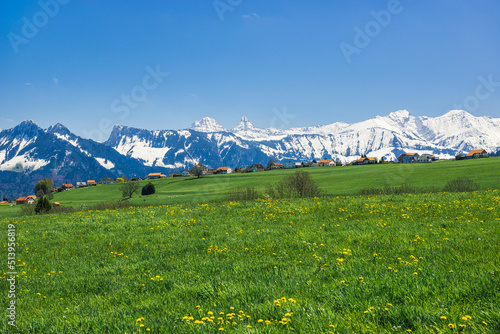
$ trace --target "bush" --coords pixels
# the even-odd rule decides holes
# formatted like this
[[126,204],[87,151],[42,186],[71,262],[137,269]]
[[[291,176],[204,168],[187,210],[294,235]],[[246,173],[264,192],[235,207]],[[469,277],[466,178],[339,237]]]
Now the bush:
[[272,198],[293,198],[316,197],[321,195],[321,190],[312,179],[309,173],[304,171],[299,171],[287,177],[282,181],[274,185],[268,185],[266,190],[266,194]]
[[242,201],[258,199],[260,197],[257,191],[252,187],[245,188],[241,187],[237,187],[237,188],[230,190],[226,196],[226,199],[230,201]]
[[48,213],[52,208],[52,206],[48,199],[44,196],[40,198],[39,198],[35,206],[35,213],[39,214]]
[[450,181],[447,183],[443,190],[445,192],[463,192],[476,191],[479,189],[479,185],[477,183],[466,177],[462,177]]
[[143,187],[141,191],[141,195],[150,195],[155,193],[155,186],[150,182]]

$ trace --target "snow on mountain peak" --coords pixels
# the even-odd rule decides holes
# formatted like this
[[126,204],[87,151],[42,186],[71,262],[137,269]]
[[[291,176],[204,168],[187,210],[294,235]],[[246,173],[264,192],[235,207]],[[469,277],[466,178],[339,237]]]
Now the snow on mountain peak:
[[474,117],[473,115],[464,110],[450,110],[450,111],[440,117],[448,118],[451,117]]
[[258,129],[250,122],[250,120],[245,116],[243,116],[237,126],[231,130],[233,132],[250,131]]
[[227,131],[225,128],[214,119],[209,117],[205,117],[200,120],[196,121],[192,124],[190,129],[193,130],[201,132],[223,132]]
[[391,118],[394,119],[406,119],[410,117],[411,115],[408,111],[404,109],[405,110],[400,110],[392,112],[387,116]]

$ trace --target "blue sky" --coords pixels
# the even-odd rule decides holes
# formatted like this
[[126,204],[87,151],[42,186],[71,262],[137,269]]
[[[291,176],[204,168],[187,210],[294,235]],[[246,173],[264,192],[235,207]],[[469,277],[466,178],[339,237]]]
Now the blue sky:
[[292,1],[236,0],[197,1],[99,1],[55,0],[25,1],[5,0],[0,5],[0,129],[10,128],[26,119],[31,119],[44,128],[59,122],[78,135],[95,139],[106,139],[113,123],[149,129],[180,129],[205,116],[213,117],[230,130],[245,114],[256,126],[285,128],[326,124],[341,121],[352,123],[405,108],[414,115],[438,116],[461,106],[474,115],[500,116],[500,2],[447,0],[439,1]]

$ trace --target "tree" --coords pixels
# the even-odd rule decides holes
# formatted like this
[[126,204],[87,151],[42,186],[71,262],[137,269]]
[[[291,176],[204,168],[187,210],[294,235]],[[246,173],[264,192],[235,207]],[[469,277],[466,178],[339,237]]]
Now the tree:
[[336,166],[342,166],[342,162],[339,160],[336,161]]
[[136,182],[128,181],[130,182],[124,182],[119,188],[120,192],[121,190],[122,192],[123,197],[127,197],[131,198],[134,193],[138,192],[140,185]]
[[41,189],[43,192],[43,194],[46,194],[52,191],[53,191],[53,181],[50,179],[45,178],[42,180],[38,181],[35,187],[35,193],[38,193]]
[[40,198],[39,198],[35,206],[35,213],[46,213],[52,209],[52,206],[48,199],[44,196]]
[[155,186],[150,182],[143,187],[141,191],[141,195],[147,195],[154,194],[155,192]]
[[207,169],[204,165],[200,164],[196,164],[198,165],[194,165],[190,171],[190,173],[196,176],[199,178],[205,174],[207,170]]
[[115,181],[119,183],[126,181],[122,178],[117,178]]
[[271,167],[275,162],[273,158],[272,158],[268,161],[267,166],[267,168],[270,169]]
[[274,185],[269,184],[267,185],[266,194],[273,198],[299,198],[321,196],[321,191],[315,182],[313,181],[308,172],[302,171],[297,171],[297,172],[287,177],[282,181]]

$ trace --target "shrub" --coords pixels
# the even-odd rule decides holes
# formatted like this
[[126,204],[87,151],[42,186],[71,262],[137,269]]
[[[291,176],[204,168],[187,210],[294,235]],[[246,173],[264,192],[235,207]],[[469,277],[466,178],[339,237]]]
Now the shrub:
[[237,187],[237,188],[230,190],[226,196],[226,199],[230,201],[241,201],[252,200],[256,199],[260,197],[257,191],[252,187],[245,188],[241,187]]
[[461,192],[476,191],[479,189],[479,185],[477,183],[466,177],[462,177],[449,181],[444,188],[443,191],[448,192]]
[[316,197],[321,195],[321,191],[317,184],[313,181],[308,172],[303,171],[299,171],[289,176],[282,181],[274,185],[268,185],[265,194],[273,198],[293,198]]
[[141,191],[141,195],[150,195],[155,193],[155,186],[150,182],[143,187]]

